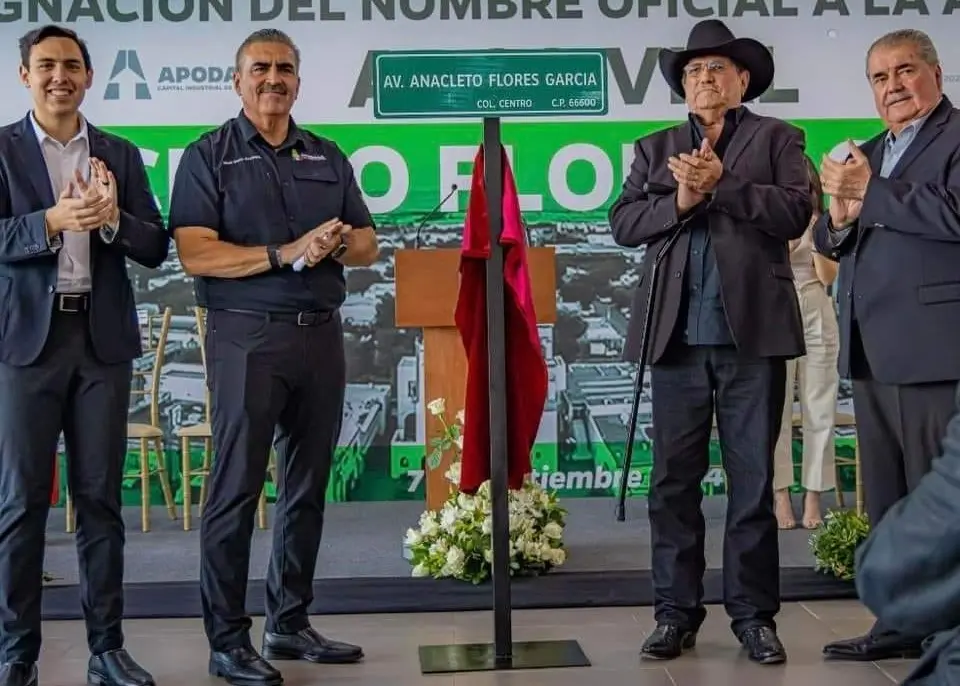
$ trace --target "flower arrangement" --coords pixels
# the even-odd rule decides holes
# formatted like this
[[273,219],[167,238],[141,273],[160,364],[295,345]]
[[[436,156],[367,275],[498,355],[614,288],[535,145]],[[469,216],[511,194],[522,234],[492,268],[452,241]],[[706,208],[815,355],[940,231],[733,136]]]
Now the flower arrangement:
[[[492,526],[490,481],[483,482],[475,495],[459,492],[460,462],[463,443],[463,412],[458,413],[454,422],[447,421],[444,398],[438,398],[428,403],[428,411],[441,421],[443,434],[431,442],[432,449],[426,460],[428,469],[438,469],[446,452],[453,451],[454,457],[444,477],[454,486],[439,512],[426,511],[421,516],[417,527],[408,529],[405,541],[415,577],[452,578],[479,584],[490,578],[492,569]],[[563,540],[566,512],[559,504],[555,493],[546,491],[533,481],[527,480],[519,491],[508,490],[510,571],[512,576],[538,576],[562,565],[566,558]]]
[[824,522],[818,530],[811,535],[810,544],[814,557],[816,571],[828,574],[845,581],[855,580],[855,559],[857,549],[870,534],[870,524],[866,514],[860,514],[853,510],[832,510],[824,517]]

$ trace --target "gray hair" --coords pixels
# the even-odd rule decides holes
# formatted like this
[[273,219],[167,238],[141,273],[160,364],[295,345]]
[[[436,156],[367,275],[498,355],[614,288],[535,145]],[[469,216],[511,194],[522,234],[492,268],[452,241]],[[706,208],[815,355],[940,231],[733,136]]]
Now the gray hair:
[[294,54],[295,60],[295,66],[299,71],[300,61],[300,51],[290,36],[284,32],[278,29],[267,28],[255,31],[248,36],[241,44],[236,52],[235,61],[235,69],[240,72],[242,59],[245,51],[250,45],[257,43],[276,43],[284,45],[291,49]]
[[[915,47],[921,60],[931,66],[935,67],[940,64],[938,54],[932,39],[925,32],[915,29],[901,29],[886,34],[875,40],[868,50],[866,58],[868,63],[871,56],[876,49],[888,48],[905,45],[911,45]],[[867,75],[869,79],[869,66]]]

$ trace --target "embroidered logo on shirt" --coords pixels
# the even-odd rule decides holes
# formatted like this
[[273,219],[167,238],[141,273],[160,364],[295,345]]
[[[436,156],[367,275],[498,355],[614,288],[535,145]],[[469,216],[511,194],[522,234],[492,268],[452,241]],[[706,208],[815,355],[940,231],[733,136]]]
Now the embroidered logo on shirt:
[[292,158],[296,161],[304,160],[309,161],[325,161],[327,160],[326,156],[322,154],[318,155],[314,155],[306,153],[300,153],[296,150],[292,150]]
[[237,164],[242,163],[254,161],[261,161],[262,158],[258,155],[254,155],[230,160],[223,160],[221,164],[224,166],[228,166]]

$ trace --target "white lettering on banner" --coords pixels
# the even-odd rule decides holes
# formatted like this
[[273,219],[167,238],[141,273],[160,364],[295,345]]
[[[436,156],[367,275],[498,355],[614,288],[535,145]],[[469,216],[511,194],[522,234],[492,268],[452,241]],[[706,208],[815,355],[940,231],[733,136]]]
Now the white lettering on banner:
[[[408,194],[410,182],[408,168],[404,159],[396,150],[385,146],[367,146],[358,149],[349,157],[369,209],[372,214],[385,214],[396,210],[402,205]],[[382,164],[387,167],[390,177],[389,189],[381,196],[371,196],[364,191],[360,182],[364,168],[369,164]]]
[[626,180],[629,176],[634,156],[634,143],[624,143],[621,148],[622,180]]
[[[612,160],[600,147],[584,143],[575,143],[563,147],[552,156],[547,169],[547,190],[551,198],[560,206],[570,211],[591,211],[601,207],[611,199],[615,184]],[[396,149],[386,146],[364,146],[356,150],[350,157],[363,196],[373,214],[387,214],[401,209],[408,197],[411,181],[409,168],[405,159]],[[455,182],[460,189],[440,207],[440,212],[456,212],[466,208],[460,199],[471,187],[470,168],[477,152],[477,146],[438,146],[438,173],[440,200]],[[594,168],[595,181],[592,188],[583,194],[573,193],[567,182],[567,170],[575,161],[586,161]],[[382,164],[387,168],[389,179],[387,191],[381,195],[373,196],[364,189],[362,175],[365,168],[372,164]],[[184,148],[172,148],[167,151],[167,178],[168,200],[173,188],[176,172],[184,152]],[[524,212],[543,212],[544,195],[519,193],[520,209]],[[627,177],[633,158],[633,144],[622,144],[621,149],[622,180]],[[158,164],[159,152],[142,148],[140,152],[146,166],[152,168]],[[504,146],[507,157],[516,176],[520,175],[514,162],[514,146]],[[835,150],[841,150],[845,143],[840,143]]]
[[[551,471],[534,471],[531,477],[542,489],[562,491],[574,490],[578,491],[611,489],[619,486],[622,470],[611,471],[599,465],[593,470]],[[634,490],[642,488],[646,481],[646,476],[649,472],[649,467],[631,469],[627,481],[627,489]],[[703,485],[718,489],[725,486],[724,471],[718,467],[711,467],[702,482]],[[409,480],[408,493],[414,493],[423,482],[425,475],[424,469],[410,470],[405,474]]]
[[[579,471],[534,471],[531,478],[543,488],[553,490],[580,490],[609,489],[619,484],[623,470],[610,471],[598,465],[591,471],[587,470]],[[630,471],[627,481],[628,489],[638,489],[645,483],[645,470],[636,467]]]
[[[604,205],[608,200],[613,190],[614,178],[612,162],[604,151],[595,145],[581,143],[566,146],[556,153],[550,163],[548,173],[548,184],[555,201],[570,211],[592,211]],[[567,172],[572,163],[581,160],[586,161],[594,167],[595,181],[593,188],[585,193],[579,194],[570,189],[567,182]]]
[[[148,168],[153,168],[159,159],[159,153],[150,149],[138,148],[144,166]],[[159,198],[155,193],[153,194],[154,200],[158,206],[162,206]]]
[[[459,199],[460,192],[469,192],[472,181],[471,172],[465,173],[460,173],[460,165],[472,165],[478,150],[477,146],[439,146],[439,176],[441,192],[445,194],[444,189],[448,189],[455,183],[461,190],[453,195],[441,206],[440,211],[445,212],[456,212],[460,208]],[[526,195],[518,192],[520,209],[525,212],[538,212],[543,210],[543,196],[538,194]],[[513,146],[504,146],[506,156],[512,168],[514,164]]]
[[176,172],[185,151],[185,149],[171,149],[168,154],[168,187],[172,195],[172,189],[173,189]]

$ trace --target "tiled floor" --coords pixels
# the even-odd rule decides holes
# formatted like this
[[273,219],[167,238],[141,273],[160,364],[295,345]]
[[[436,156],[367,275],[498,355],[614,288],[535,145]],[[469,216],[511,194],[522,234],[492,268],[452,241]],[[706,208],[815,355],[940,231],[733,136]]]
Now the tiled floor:
[[[349,666],[320,666],[296,663],[279,663],[288,686],[324,685],[329,686],[408,686],[416,684],[443,686],[540,686],[624,686],[714,686],[755,684],[793,686],[878,686],[898,683],[907,673],[909,663],[855,664],[825,663],[820,656],[824,642],[863,632],[872,624],[870,614],[855,602],[788,604],[779,618],[780,633],[790,656],[786,666],[762,667],[747,663],[730,632],[722,608],[713,606],[695,651],[674,662],[653,665],[639,661],[638,649],[645,632],[653,628],[650,608],[524,611],[514,613],[514,640],[577,639],[593,664],[592,668],[544,671],[420,676],[418,645],[488,641],[493,624],[489,613],[315,617],[314,627],[331,636],[363,645],[368,656],[363,663]],[[207,647],[199,620],[154,620],[126,622],[127,644],[133,655],[154,673],[159,686],[187,686],[224,683],[206,676]],[[47,622],[44,627],[44,647],[40,667],[42,686],[83,685],[87,658],[83,625],[76,622]],[[261,621],[255,621],[254,632],[261,631]]]

